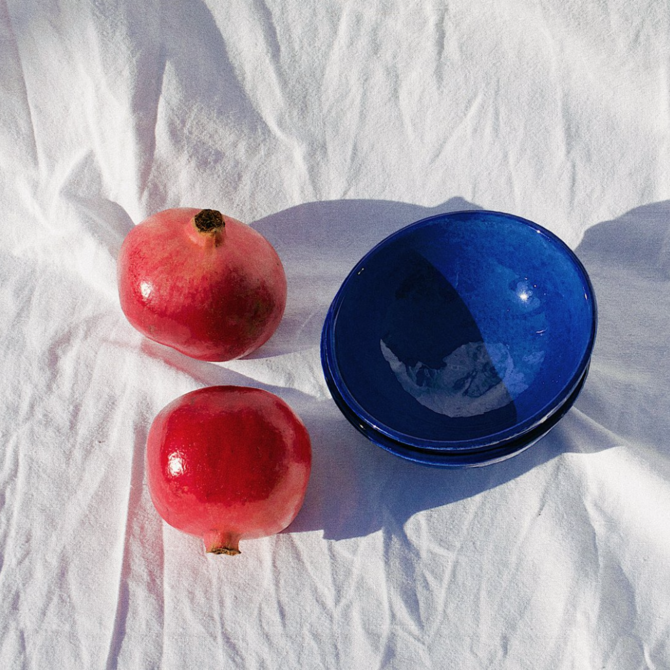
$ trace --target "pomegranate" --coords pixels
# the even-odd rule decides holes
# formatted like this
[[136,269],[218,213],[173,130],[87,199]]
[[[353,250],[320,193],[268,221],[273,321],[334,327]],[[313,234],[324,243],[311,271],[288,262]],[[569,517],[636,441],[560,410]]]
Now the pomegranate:
[[123,241],[118,262],[118,282],[121,307],[131,324],[147,337],[197,359],[212,361],[227,361],[247,355],[265,343],[276,329],[282,317],[286,301],[286,278],[280,259],[271,244],[257,231],[235,219],[210,209],[176,208],[157,212],[133,228]]
[[207,552],[233,555],[239,553],[238,541],[277,534],[292,522],[302,505],[311,469],[311,449],[309,435],[302,422],[285,402],[275,395],[260,389],[232,386],[214,386],[187,393],[168,404],[155,418],[149,432],[147,444],[148,485],[153,503],[162,518],[177,529],[203,538]]

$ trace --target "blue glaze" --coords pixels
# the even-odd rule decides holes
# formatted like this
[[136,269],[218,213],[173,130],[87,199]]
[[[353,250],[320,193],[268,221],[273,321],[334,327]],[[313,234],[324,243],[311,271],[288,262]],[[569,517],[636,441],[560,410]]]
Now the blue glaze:
[[380,243],[355,266],[333,301],[323,329],[322,352],[325,373],[337,402],[351,421],[374,427],[374,437],[415,449],[442,453],[500,449],[511,440],[518,440],[557,413],[584,380],[596,333],[596,306],[592,287],[582,264],[563,242],[539,225],[512,215],[485,211],[467,211],[431,217],[404,228]]

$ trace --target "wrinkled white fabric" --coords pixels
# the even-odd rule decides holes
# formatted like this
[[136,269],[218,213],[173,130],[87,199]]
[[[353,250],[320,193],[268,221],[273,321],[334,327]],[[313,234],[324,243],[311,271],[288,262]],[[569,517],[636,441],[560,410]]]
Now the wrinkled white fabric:
[[[0,5],[0,564],[0,668],[252,668],[667,669],[670,665],[670,346],[670,21],[667,1],[390,1],[214,0],[1,0]],[[353,264],[388,233],[429,214],[473,207],[508,211],[538,221],[574,247],[593,278],[601,314],[589,380],[580,399],[556,429],[530,450],[504,463],[475,470],[443,471],[406,463],[367,442],[345,421],[330,398],[319,366],[319,333],[329,302]],[[212,384],[245,384],[275,391],[303,418],[313,438],[313,472],[303,510],[285,534],[246,543],[236,558],[205,556],[201,541],[166,526],[154,511],[146,487],[144,448],[149,422],[164,405],[182,393]],[[181,205],[217,208],[252,225],[275,245],[286,267],[290,292],[286,316],[272,340],[248,359],[218,365],[193,360],[141,337],[123,318],[116,293],[116,256],[131,226],[158,210]]]

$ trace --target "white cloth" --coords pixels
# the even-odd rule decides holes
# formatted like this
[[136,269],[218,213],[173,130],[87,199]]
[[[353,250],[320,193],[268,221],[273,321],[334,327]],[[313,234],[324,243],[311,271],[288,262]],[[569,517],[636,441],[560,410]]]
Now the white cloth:
[[[666,0],[564,2],[287,0],[80,0],[3,0],[0,4],[0,417],[0,668],[299,668],[620,669],[670,667],[670,348],[670,19]],[[345,421],[328,395],[319,364],[319,333],[329,302],[354,262],[388,233],[429,214],[475,206],[511,212],[542,223],[574,247],[592,276],[600,309],[600,328],[590,376],[578,403],[553,432],[527,452],[497,466],[445,472],[407,463],[370,444]],[[242,544],[238,558],[205,556],[201,541],[166,526],[152,508],[146,486],[144,447],[149,423],[163,406],[182,393],[212,384],[245,384],[270,389],[291,404],[312,433],[313,473],[303,509],[287,533]],[[283,259],[290,287],[286,316],[272,340],[248,359],[224,364],[198,362],[143,339],[123,318],[116,291],[115,261],[125,233],[152,212],[180,205],[218,208],[266,234]]]

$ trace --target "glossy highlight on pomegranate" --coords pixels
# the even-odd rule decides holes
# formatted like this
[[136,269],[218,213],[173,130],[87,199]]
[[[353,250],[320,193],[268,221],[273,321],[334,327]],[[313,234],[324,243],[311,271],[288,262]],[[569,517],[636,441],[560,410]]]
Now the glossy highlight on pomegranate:
[[287,282],[282,264],[273,246],[257,231],[235,219],[210,209],[174,208],[156,213],[133,228],[123,242],[118,261],[118,283],[121,308],[131,324],[147,337],[197,359],[212,361],[225,361],[243,357],[263,345],[272,335],[281,321],[286,303]]
[[311,446],[307,429],[290,407],[276,395],[260,389],[232,386],[216,386],[201,389],[185,394],[168,404],[154,419],[147,439],[147,466],[149,490],[156,510],[167,523],[182,531],[203,538],[207,552],[233,555],[239,553],[239,541],[273,535],[288,527],[302,506],[311,470]]

